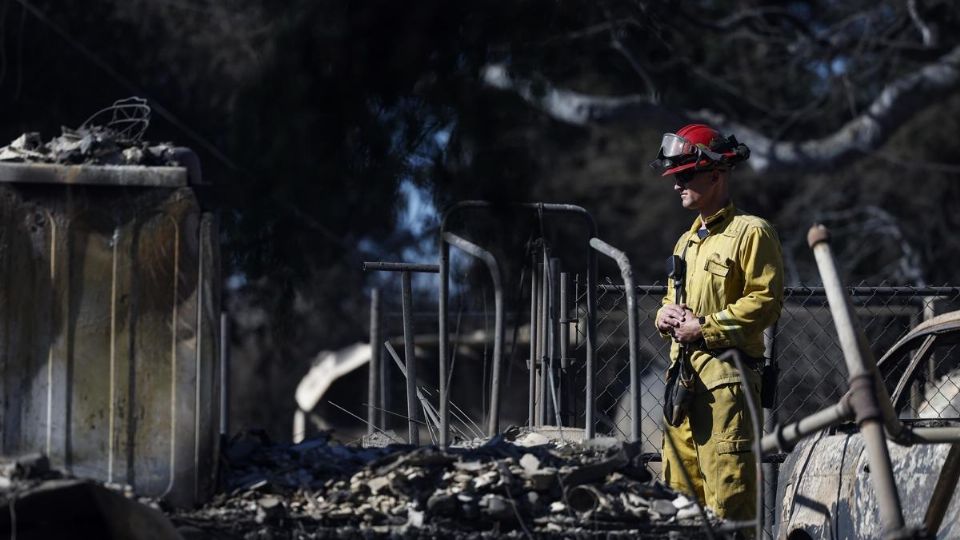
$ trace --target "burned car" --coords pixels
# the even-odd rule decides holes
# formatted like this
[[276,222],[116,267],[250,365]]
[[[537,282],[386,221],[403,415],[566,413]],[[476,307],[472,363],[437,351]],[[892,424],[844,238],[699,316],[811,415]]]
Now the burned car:
[[[879,538],[883,536],[880,506],[871,473],[864,437],[853,422],[822,431],[800,442],[787,457],[780,469],[777,499],[780,503],[776,524],[777,538],[794,539],[819,538]],[[960,426],[960,310],[932,318],[918,325],[901,339],[876,363],[898,417],[907,429]],[[956,497],[957,471],[960,466],[960,444],[921,444],[906,446],[887,441],[887,446],[906,527],[915,531],[934,530],[937,538],[960,538],[960,497]]]

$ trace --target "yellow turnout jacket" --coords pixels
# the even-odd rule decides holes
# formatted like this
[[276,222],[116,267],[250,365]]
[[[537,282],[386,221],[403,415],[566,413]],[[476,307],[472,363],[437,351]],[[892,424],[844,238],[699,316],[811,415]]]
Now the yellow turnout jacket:
[[[691,363],[705,389],[710,390],[722,384],[740,382],[740,377],[733,363],[717,360],[716,356],[728,348],[737,348],[750,357],[761,358],[764,352],[763,330],[779,318],[783,301],[783,268],[781,246],[775,230],[766,220],[743,213],[730,204],[705,220],[709,234],[701,240],[697,233],[701,226],[701,217],[697,217],[689,230],[681,236],[674,249],[674,254],[682,255],[686,247],[686,266],[685,303],[696,315],[706,317],[702,329],[704,342],[694,348],[690,356]],[[674,303],[674,283],[670,280],[667,294],[662,301],[662,305]],[[673,342],[671,349],[672,362],[678,358],[680,344]]]

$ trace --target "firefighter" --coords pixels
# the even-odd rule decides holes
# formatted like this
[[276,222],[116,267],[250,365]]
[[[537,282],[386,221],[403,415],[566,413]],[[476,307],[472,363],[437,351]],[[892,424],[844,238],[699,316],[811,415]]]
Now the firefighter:
[[685,469],[697,498],[723,518],[735,520],[754,520],[757,484],[752,427],[735,362],[717,358],[730,348],[739,349],[748,371],[747,387],[759,404],[764,348],[763,331],[780,317],[783,297],[783,278],[781,246],[774,228],[767,221],[740,211],[730,200],[729,183],[733,166],[749,157],[749,149],[732,136],[726,137],[707,125],[693,124],[664,135],[658,158],[652,165],[662,167],[664,176],[672,178],[683,208],[699,213],[688,230],[681,236],[673,251],[685,263],[682,300],[678,303],[672,281],[654,323],[664,338],[672,338],[671,365],[687,361],[689,392],[679,415],[666,414],[666,429],[676,444],[676,453],[666,439],[663,448],[663,479],[677,491],[690,492],[681,469]]

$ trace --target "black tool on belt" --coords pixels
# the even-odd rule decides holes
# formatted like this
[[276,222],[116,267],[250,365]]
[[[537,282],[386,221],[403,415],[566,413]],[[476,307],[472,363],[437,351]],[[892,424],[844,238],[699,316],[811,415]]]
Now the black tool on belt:
[[[675,427],[680,425],[686,416],[693,393],[693,370],[689,360],[690,346],[680,342],[678,359],[671,363],[667,371],[666,377],[664,401],[664,417],[668,424]],[[667,261],[667,269],[668,277],[673,280],[675,304],[683,305],[686,268],[685,258],[686,247],[681,255],[672,255]]]

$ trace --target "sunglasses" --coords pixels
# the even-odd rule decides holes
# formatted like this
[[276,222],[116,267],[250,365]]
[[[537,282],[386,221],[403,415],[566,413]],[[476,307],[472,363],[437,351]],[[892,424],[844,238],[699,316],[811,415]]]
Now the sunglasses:
[[674,174],[675,179],[677,184],[686,184],[692,181],[697,173],[703,171],[690,170],[679,172]]

